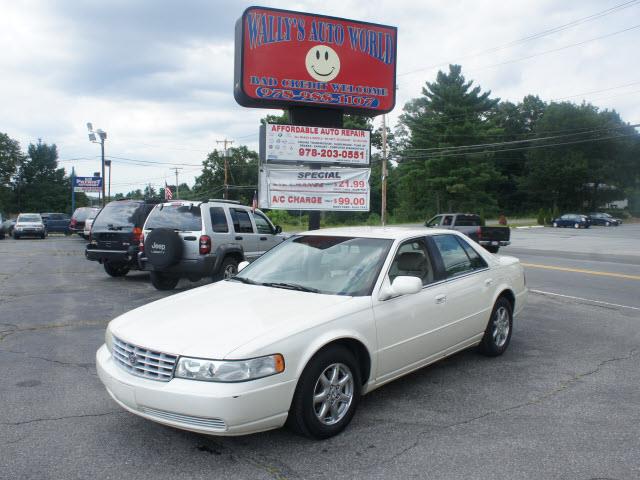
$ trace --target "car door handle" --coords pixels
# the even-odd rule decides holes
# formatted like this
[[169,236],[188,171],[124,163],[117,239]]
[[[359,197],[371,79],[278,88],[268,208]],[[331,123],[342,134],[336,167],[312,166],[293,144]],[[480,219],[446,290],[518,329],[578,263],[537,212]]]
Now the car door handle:
[[493,283],[493,279],[486,279],[485,282],[485,286],[487,286],[487,287],[492,285]]
[[243,237],[241,236],[237,236],[236,235],[235,240],[243,240]]
[[267,240],[267,237],[260,237],[260,240],[265,241]]
[[446,303],[446,295],[442,294],[441,295],[437,295],[435,298],[435,303],[438,304],[442,304]]

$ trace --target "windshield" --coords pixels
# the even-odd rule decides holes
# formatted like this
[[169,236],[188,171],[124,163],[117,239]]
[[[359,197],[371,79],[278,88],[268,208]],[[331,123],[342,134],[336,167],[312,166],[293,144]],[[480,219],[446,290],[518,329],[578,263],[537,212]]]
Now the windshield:
[[166,205],[155,207],[149,216],[145,225],[145,229],[166,228],[183,231],[200,231],[202,228],[201,213],[199,205],[185,204],[174,204]]
[[87,220],[94,218],[93,228],[98,229],[102,228],[106,229],[111,228],[133,228],[136,224],[136,212],[140,206],[140,202],[133,202],[125,201],[123,202],[111,203],[105,206],[98,215],[92,214],[87,217]]
[[392,244],[392,240],[371,238],[324,236],[309,235],[292,238],[271,250],[241,271],[232,281],[240,281],[276,287],[293,289],[333,295],[362,296],[370,295],[383,263]]
[[42,222],[42,219],[40,215],[36,214],[20,214],[18,218],[17,222]]

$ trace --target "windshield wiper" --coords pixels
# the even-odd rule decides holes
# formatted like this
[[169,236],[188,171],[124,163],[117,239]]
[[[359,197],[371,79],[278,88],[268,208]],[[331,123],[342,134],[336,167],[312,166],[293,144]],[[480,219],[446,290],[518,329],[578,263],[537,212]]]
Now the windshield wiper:
[[281,288],[294,290],[306,292],[317,293],[320,291],[314,288],[308,287],[301,285],[292,283],[278,282],[266,282],[261,285],[277,288]]
[[231,277],[226,279],[226,280],[231,281],[239,281],[243,283],[254,285],[257,285],[258,283],[254,281],[247,278],[241,277]]

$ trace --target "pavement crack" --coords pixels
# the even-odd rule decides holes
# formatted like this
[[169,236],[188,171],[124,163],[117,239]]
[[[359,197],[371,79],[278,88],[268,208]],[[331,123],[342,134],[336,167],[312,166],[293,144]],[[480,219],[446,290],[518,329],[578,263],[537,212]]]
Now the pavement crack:
[[14,351],[12,350],[0,349],[0,353],[9,353],[18,355],[22,355],[28,358],[41,360],[65,367],[70,367],[81,368],[85,370],[90,374],[95,376],[97,375],[93,370],[93,363],[88,363],[66,362],[49,358],[32,355],[26,352]]
[[389,463],[401,457],[408,452],[419,446],[421,442],[421,438],[435,431],[441,431],[472,423],[481,419],[494,415],[506,413],[528,406],[541,404],[550,398],[567,389],[577,382],[584,378],[597,374],[605,366],[611,363],[627,360],[633,357],[639,349],[633,349],[627,355],[612,357],[601,361],[592,369],[575,375],[569,379],[561,383],[556,387],[542,394],[536,398],[499,410],[492,410],[479,415],[456,422],[444,425],[433,425],[432,428],[415,433],[415,439],[411,444],[387,458],[373,463],[370,468],[383,463]]
[[50,417],[40,418],[16,422],[4,422],[0,423],[0,425],[11,426],[20,426],[28,424],[51,421],[57,421],[70,419],[81,418],[101,417],[110,415],[128,413],[122,410],[117,410],[119,411],[114,411],[96,414],[71,415],[67,416],[55,417]]

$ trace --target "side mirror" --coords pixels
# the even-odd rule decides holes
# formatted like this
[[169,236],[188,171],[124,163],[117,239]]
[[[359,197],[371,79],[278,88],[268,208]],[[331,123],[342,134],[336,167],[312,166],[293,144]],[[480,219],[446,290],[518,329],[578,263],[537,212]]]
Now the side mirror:
[[381,291],[380,300],[384,301],[390,298],[402,295],[414,294],[420,292],[423,286],[421,278],[410,276],[397,276],[389,287],[388,285]]
[[279,234],[282,233],[282,227],[278,225],[276,225],[275,228],[275,234]]
[[246,261],[244,261],[239,263],[237,271],[239,272],[245,268],[245,267],[249,265],[250,262]]

